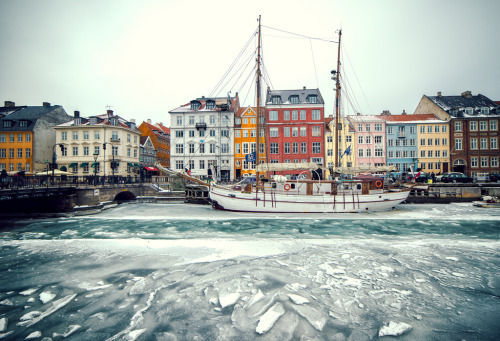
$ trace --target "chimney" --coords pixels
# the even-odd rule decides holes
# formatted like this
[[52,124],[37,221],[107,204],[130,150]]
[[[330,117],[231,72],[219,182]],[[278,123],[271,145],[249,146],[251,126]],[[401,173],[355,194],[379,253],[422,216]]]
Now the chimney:
[[108,109],[107,112],[108,115],[113,115],[113,110]]
[[461,92],[461,96],[465,98],[472,98],[472,96],[471,91],[466,91],[462,93]]
[[438,93],[437,91],[437,97],[442,97],[442,94],[440,90]]
[[389,110],[383,110],[382,114],[380,115],[385,116],[390,116],[391,114]]
[[357,114],[356,112],[356,116],[360,116],[362,115],[358,112]]
[[330,113],[329,118],[333,118],[333,114],[331,114]]
[[134,119],[130,119],[130,122],[134,123],[137,121]]
[[403,115],[407,115],[407,114],[403,108],[402,116]]
[[149,124],[153,124],[151,122],[151,119],[147,119],[147,123]]
[[15,102],[11,101],[5,101],[4,103],[4,107],[15,107]]
[[43,102],[43,107],[50,107],[51,106],[49,102]]
[[74,111],[74,118],[79,118],[80,116],[80,112],[78,111]]

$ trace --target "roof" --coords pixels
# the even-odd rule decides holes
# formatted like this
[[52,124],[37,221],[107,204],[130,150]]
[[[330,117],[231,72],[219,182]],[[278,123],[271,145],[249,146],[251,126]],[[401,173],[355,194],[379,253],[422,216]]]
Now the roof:
[[144,125],[155,134],[161,134],[170,135],[170,128],[168,128],[164,126],[160,123],[158,123],[154,125],[150,123],[143,121],[141,125],[141,126]]
[[76,127],[84,126],[88,126],[92,124],[90,124],[90,118],[97,118],[97,122],[93,125],[102,126],[113,126],[111,123],[111,118],[118,118],[118,127],[125,128],[134,131],[138,131],[137,127],[131,129],[133,122],[128,121],[117,115],[111,114],[107,114],[95,115],[91,116],[88,118],[81,117],[81,123],[75,126],[75,119],[65,123],[58,125],[58,127],[63,127],[78,126]]
[[378,117],[379,116],[373,115],[351,115],[346,117],[351,121],[362,123],[373,122],[377,122],[375,123],[381,122],[385,122],[385,120]]
[[[0,118],[0,122],[9,121],[14,121],[14,124],[10,127],[4,127],[3,123],[0,123],[0,130],[5,131],[31,131],[35,126],[37,120],[41,118],[55,110],[62,107],[59,105],[49,106],[29,106],[21,107],[20,109],[13,112],[4,117]],[[29,123],[24,127],[20,127],[19,121],[26,121]],[[10,110],[13,107],[9,107]],[[58,123],[56,121],[54,125]]]
[[235,115],[235,117],[240,117],[249,109],[251,109],[252,110],[254,115],[256,115],[257,109],[257,107],[254,107],[248,106],[246,107],[239,107]]
[[376,116],[386,121],[386,123],[414,123],[430,121],[442,121],[437,117],[433,114],[421,114],[411,115],[405,114],[407,115],[378,115]]
[[[496,115],[500,114],[499,105],[485,96],[480,94],[474,96],[468,91],[458,96],[424,96],[426,97],[438,106],[444,111],[454,117],[460,117],[483,116]],[[472,108],[473,112],[472,115],[465,114],[465,108]],[[481,112],[481,108],[489,108],[489,113],[486,115]],[[456,113],[452,111],[456,109]]]
[[[191,112],[195,113],[199,112],[228,111],[233,111],[239,104],[239,100],[237,96],[235,97],[216,97],[204,98],[206,97],[197,98],[173,110],[169,111],[169,113],[174,113]],[[207,102],[211,102],[211,101],[215,102],[215,109],[207,109]],[[191,109],[191,105],[193,102],[197,102],[201,105],[197,109],[193,110]],[[231,105],[226,108],[225,107],[228,103],[228,99]]]
[[[304,89],[288,90],[272,90],[268,89],[266,97],[266,105],[273,105],[272,100],[274,96],[281,96],[281,101],[280,105],[294,105],[290,101],[290,96],[298,96],[299,100],[299,104],[303,105],[304,104],[308,104],[324,105],[324,101],[320,92],[319,89],[308,89],[302,88]],[[317,96],[317,103],[312,103],[307,100],[309,95],[313,95]]]

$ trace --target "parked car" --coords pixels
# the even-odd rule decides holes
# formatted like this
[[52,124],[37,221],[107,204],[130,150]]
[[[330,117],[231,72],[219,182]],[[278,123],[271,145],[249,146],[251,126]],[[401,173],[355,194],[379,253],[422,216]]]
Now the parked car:
[[459,182],[464,183],[471,183],[473,182],[473,178],[465,175],[462,173],[454,172],[449,173],[445,174],[441,177],[441,181],[447,183],[455,183]]
[[494,174],[490,174],[489,177],[489,181],[492,182],[499,182],[500,180],[500,174],[498,173]]
[[447,175],[448,174],[450,173],[445,173],[443,174],[437,175],[436,178],[436,182],[440,182],[443,176]]
[[415,178],[415,182],[420,183],[427,183],[430,178],[430,175],[427,173],[422,173],[417,177]]

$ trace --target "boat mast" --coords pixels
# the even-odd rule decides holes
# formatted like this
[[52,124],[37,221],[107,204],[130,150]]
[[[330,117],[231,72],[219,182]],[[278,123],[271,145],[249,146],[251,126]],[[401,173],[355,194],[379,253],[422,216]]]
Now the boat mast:
[[335,148],[335,157],[334,161],[335,168],[339,167],[339,147],[338,149],[339,141],[339,108],[340,86],[340,56],[341,38],[342,30],[339,30],[338,53],[337,65],[336,76],[336,90],[335,113],[335,142],[334,144]]
[[260,163],[260,128],[261,130],[260,121],[261,117],[260,108],[260,94],[261,90],[260,77],[261,76],[260,63],[261,55],[260,57],[261,41],[261,17],[259,14],[258,24],[259,22],[258,29],[258,43],[257,60],[256,83],[256,88],[257,94],[256,92],[257,111],[256,134],[256,188],[258,188],[259,182],[259,172],[257,168]]

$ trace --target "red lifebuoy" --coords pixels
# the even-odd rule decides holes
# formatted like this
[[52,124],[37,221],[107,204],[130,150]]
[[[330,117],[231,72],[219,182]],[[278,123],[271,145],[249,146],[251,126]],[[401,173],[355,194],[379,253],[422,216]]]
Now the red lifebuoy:
[[375,182],[375,186],[378,188],[381,188],[383,184],[382,181],[378,180]]
[[284,188],[287,192],[290,188],[290,185],[289,184],[285,184],[284,187]]

